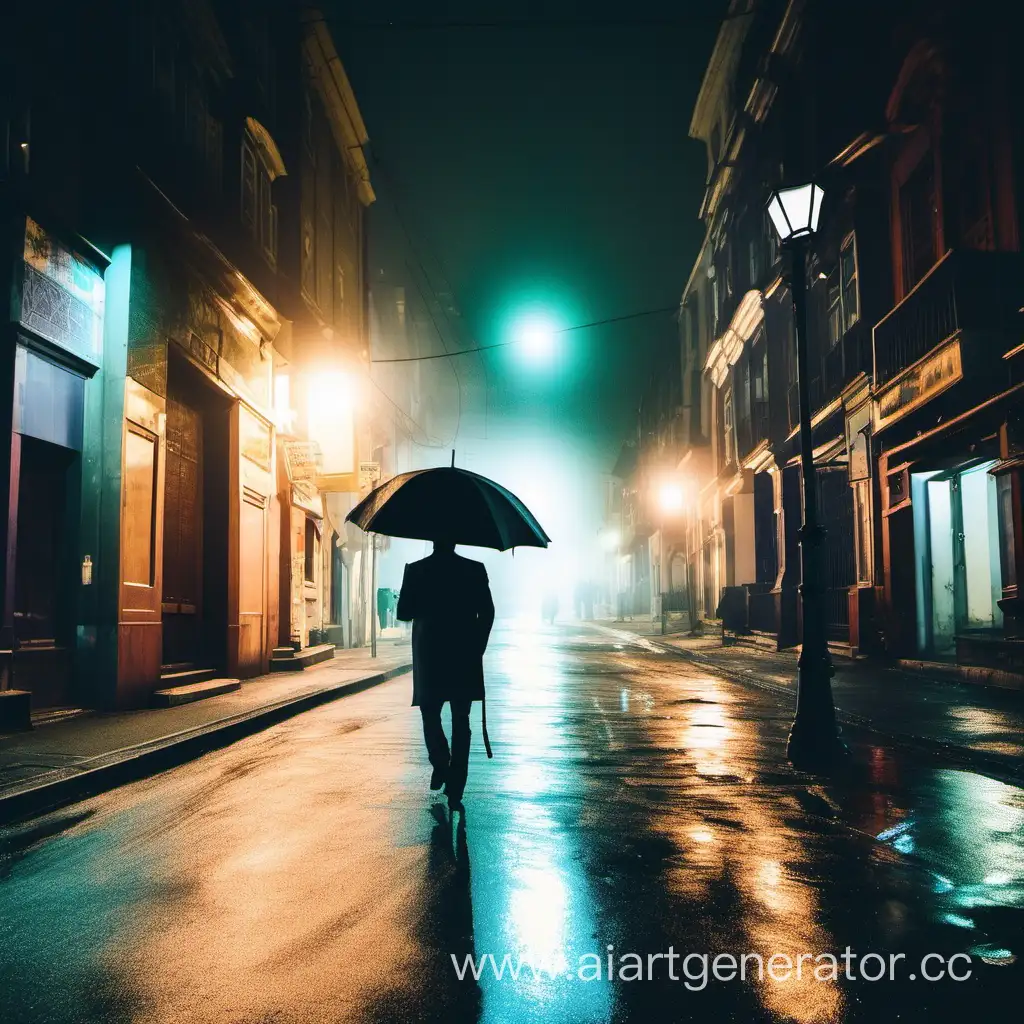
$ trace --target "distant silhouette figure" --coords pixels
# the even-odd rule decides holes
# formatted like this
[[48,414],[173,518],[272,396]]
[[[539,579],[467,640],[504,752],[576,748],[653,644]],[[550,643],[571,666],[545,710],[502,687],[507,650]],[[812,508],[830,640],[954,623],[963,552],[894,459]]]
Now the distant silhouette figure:
[[[494,620],[494,608],[484,564],[457,555],[451,542],[437,540],[432,555],[407,565],[398,602],[397,619],[413,622],[413,706],[420,706],[425,743],[432,768],[431,789],[440,789],[443,784],[451,807],[460,807],[466,781],[471,734],[469,717],[472,701],[484,700],[483,656]],[[441,711],[445,702],[450,703],[452,720],[451,751],[441,723]]]
[[553,625],[555,617],[558,611],[559,603],[557,595],[553,592],[548,591],[544,597],[542,604],[542,616],[544,620]]

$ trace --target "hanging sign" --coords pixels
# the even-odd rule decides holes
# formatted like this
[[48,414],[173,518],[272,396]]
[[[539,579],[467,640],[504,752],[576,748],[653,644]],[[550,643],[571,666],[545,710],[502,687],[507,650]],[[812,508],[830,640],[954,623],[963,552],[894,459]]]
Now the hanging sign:
[[319,445],[312,441],[284,441],[283,445],[289,479],[293,482],[314,481],[322,471],[322,456]]
[[361,489],[371,489],[379,483],[381,472],[380,462],[359,462],[359,481]]

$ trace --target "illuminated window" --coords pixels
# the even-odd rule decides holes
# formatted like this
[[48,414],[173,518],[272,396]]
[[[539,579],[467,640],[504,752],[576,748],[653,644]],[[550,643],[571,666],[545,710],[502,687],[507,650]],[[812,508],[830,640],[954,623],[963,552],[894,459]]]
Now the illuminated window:
[[305,521],[304,566],[304,578],[307,583],[315,583],[316,547],[316,528],[313,520],[307,517]]
[[731,464],[735,458],[735,439],[734,432],[735,428],[733,404],[733,393],[731,387],[724,392],[723,401],[724,454],[725,465]]
[[1018,586],[1014,540],[1014,523],[1011,475],[1005,472],[997,477],[997,498],[1000,564],[1003,591],[1011,590]]
[[873,576],[873,539],[871,521],[871,480],[865,479],[853,483],[854,495],[855,539],[857,567],[857,580],[861,583],[871,583]]

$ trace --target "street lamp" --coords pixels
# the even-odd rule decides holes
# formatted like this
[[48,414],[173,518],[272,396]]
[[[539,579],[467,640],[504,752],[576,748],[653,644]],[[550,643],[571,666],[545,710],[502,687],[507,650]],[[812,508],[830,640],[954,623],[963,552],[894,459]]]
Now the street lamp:
[[802,649],[798,664],[797,708],[788,743],[788,757],[795,766],[815,770],[830,767],[847,751],[838,734],[831,685],[833,669],[827,641],[824,598],[824,531],[818,518],[808,377],[806,289],[806,245],[816,232],[823,196],[820,186],[810,183],[773,191],[766,206],[781,243],[791,254],[790,282],[796,338],[799,408],[799,427],[804,519],[800,534],[801,553]]
[[550,362],[556,351],[557,337],[558,331],[554,322],[546,315],[537,313],[524,318],[515,326],[514,339],[521,352],[530,363],[538,364]]
[[666,515],[673,515],[683,510],[685,498],[682,486],[674,482],[666,482],[661,485],[658,496],[659,506],[662,513]]

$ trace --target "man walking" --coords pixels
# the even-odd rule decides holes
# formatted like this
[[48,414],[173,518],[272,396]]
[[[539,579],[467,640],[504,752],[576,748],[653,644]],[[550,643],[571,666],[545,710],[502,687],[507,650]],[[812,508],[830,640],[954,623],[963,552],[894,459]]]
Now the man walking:
[[[482,660],[494,619],[494,608],[484,564],[455,554],[453,541],[435,540],[432,555],[407,565],[397,607],[397,619],[413,622],[413,706],[420,707],[425,742],[432,769],[430,788],[437,791],[443,784],[451,809],[460,809],[467,776],[471,732],[469,718],[472,702],[485,699]],[[451,706],[452,736],[450,751],[441,720],[441,708],[447,702]]]

